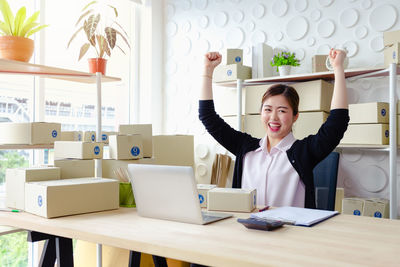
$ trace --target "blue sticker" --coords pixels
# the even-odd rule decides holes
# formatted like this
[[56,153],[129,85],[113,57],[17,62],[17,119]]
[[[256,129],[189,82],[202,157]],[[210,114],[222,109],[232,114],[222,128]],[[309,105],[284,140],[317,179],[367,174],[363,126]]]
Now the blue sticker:
[[396,53],[397,52],[393,51],[392,58],[395,59],[396,57]]
[[256,195],[254,193],[254,206],[256,206]]
[[374,217],[381,218],[382,218],[382,213],[378,211],[377,210],[374,214]]
[[38,197],[38,206],[41,207],[43,203],[42,197],[40,194]]
[[227,73],[228,76],[231,76],[232,74],[232,70],[228,70]]
[[381,115],[384,116],[386,115],[386,110],[384,109],[381,110]]
[[55,138],[56,138],[58,134],[56,130],[53,130],[52,133],[52,137]]
[[106,134],[102,134],[102,140],[105,141],[107,140],[107,135]]
[[353,213],[353,215],[360,216],[361,214],[362,213],[358,210],[354,210]]
[[92,134],[91,139],[93,141],[95,141],[95,136],[96,135]]
[[81,134],[78,134],[78,141],[81,141],[82,139],[82,138]]
[[199,195],[200,204],[202,204],[204,201],[204,196],[200,194]]
[[239,56],[235,57],[235,62],[239,63],[240,61],[241,63],[241,58],[242,57]]
[[387,129],[385,132],[385,136],[388,137],[389,137],[389,131]]
[[100,153],[100,149],[99,146],[95,146],[94,149],[94,154],[97,155]]
[[140,150],[139,147],[135,146],[133,148],[132,146],[131,153],[133,156],[138,156],[140,154]]

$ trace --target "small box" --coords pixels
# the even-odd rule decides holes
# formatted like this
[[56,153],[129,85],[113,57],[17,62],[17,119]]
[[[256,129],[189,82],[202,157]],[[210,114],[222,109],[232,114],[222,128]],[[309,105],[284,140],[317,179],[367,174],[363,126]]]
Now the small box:
[[261,116],[259,115],[245,115],[244,118],[244,131],[254,137],[258,138],[262,138],[266,135],[266,131],[262,122],[261,121]]
[[244,113],[247,114],[260,114],[262,103],[261,103],[263,95],[264,95],[271,85],[261,85],[257,86],[251,86],[245,87],[245,104]]
[[153,155],[153,145],[152,128],[152,124],[129,124],[125,125],[119,125],[119,134],[125,135],[128,134],[138,134],[142,135],[143,155],[143,157],[151,158]]
[[114,135],[110,136],[109,143],[109,153],[111,159],[136,159],[143,158],[143,154],[142,135],[138,134],[130,134],[128,135]]
[[329,55],[314,55],[312,58],[312,71],[313,73],[318,72],[325,72],[329,71],[326,67],[326,60],[328,56]]
[[387,47],[385,47],[384,52],[384,67],[389,67],[389,65],[393,63],[398,64],[400,63],[399,60],[400,47],[398,42],[395,43]]
[[118,209],[119,205],[119,182],[113,179],[97,178],[82,178],[78,179],[71,179],[36,182],[30,182],[25,184],[25,210],[30,213],[38,215],[46,218],[50,218],[78,214],[101,211],[114,209]]
[[241,49],[226,49],[223,54],[223,58],[222,56],[223,61],[222,65],[227,65],[234,64],[243,65],[243,50]]
[[342,210],[343,214],[347,214],[351,215],[362,216],[363,214],[365,199],[361,198],[344,198],[342,202]]
[[335,208],[334,209],[340,213],[342,213],[342,202],[344,198],[344,188],[336,188],[335,204]]
[[246,80],[247,79],[251,79],[251,67],[235,64],[231,64],[229,65],[220,65],[216,67],[214,71],[213,82],[222,82],[235,81],[238,79]]
[[368,144],[381,145],[385,145],[389,144],[389,124],[349,124],[346,132],[345,133],[343,138],[340,143],[343,144]]
[[395,43],[400,42],[400,30],[395,30],[397,31],[385,32],[383,33],[384,45],[385,46],[391,45]]
[[221,211],[242,212],[251,212],[256,206],[256,189],[249,189],[227,188],[215,188],[208,191],[208,195],[207,208],[209,210]]
[[86,131],[84,132],[83,133],[83,141],[86,142],[96,142],[96,132],[94,131]]
[[60,160],[54,160],[54,166],[60,168],[60,178],[63,179],[79,178],[86,177],[94,177],[95,175],[95,165],[94,160],[88,159],[90,160],[81,160],[67,159],[64,159]]
[[[218,87],[213,90],[213,94],[215,109],[217,113],[221,116],[233,116],[237,115],[238,111],[237,98],[237,89],[235,88],[223,87]],[[242,92],[242,114],[244,114],[245,96],[245,90],[243,87]]]
[[162,165],[171,165],[186,166],[190,166],[194,167],[194,139],[193,135],[157,135],[153,136],[153,140],[155,164]]
[[257,78],[272,77],[274,72],[273,73],[273,68],[270,64],[274,54],[273,53],[273,48],[264,43],[260,43],[252,47],[252,78],[255,79]]
[[374,102],[370,103],[350,104],[349,107],[350,124],[369,123],[389,123],[389,103],[383,102]]
[[103,143],[90,142],[68,141],[57,141],[54,145],[54,158],[57,159],[101,159],[103,156]]
[[330,112],[331,101],[333,92],[333,84],[322,80],[315,80],[313,81],[304,82],[300,83],[296,83],[292,85],[296,90],[298,94],[300,99],[299,106],[299,112],[306,111],[321,111]]
[[25,187],[25,182],[40,181],[51,180],[55,180],[60,179],[60,168],[56,167],[32,167],[28,168],[24,168],[6,169],[6,206],[12,208],[24,210],[25,208],[25,193],[24,195]]
[[109,137],[113,135],[117,135],[118,133],[119,132],[106,131],[102,131],[101,137],[102,135],[101,141],[102,143],[107,144],[109,143]]
[[82,141],[82,137],[83,133],[82,131],[61,131],[61,137],[59,141]]
[[217,187],[216,185],[212,184],[197,184],[197,189],[199,197],[200,205],[202,207],[207,207],[207,197],[208,191],[212,189]]
[[377,198],[373,198],[369,199],[366,199],[364,205],[363,216],[375,217],[380,218],[389,218],[389,202],[387,199]]
[[126,160],[105,159],[102,160],[102,177],[107,178],[119,179],[118,178],[118,174],[117,176],[118,169],[123,169],[127,170],[129,164],[155,164],[155,159],[153,158],[140,158],[142,159]]
[[299,112],[299,116],[297,120],[294,124],[292,130],[293,128],[293,135],[294,135],[296,139],[302,139],[312,134],[316,134],[321,126],[327,119],[329,115],[328,113],[324,112],[320,111],[322,112]]
[[61,124],[59,123],[35,122],[29,123],[0,123],[0,144],[32,144],[30,145],[39,144],[52,144],[56,141],[60,140]]

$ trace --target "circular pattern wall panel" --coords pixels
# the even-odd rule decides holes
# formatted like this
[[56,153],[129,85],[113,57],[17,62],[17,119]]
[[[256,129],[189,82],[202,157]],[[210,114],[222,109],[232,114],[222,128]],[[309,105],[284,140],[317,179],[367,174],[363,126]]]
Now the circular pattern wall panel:
[[172,4],[167,4],[166,8],[167,18],[168,19],[172,18],[175,14],[175,6]]
[[243,44],[245,35],[242,29],[237,27],[238,28],[231,28],[226,34],[226,38],[227,46],[229,47],[233,47],[238,48]]
[[370,47],[373,51],[377,52],[381,52],[384,48],[384,46],[383,37],[381,36],[376,36],[378,37],[374,37],[370,42]]
[[204,29],[208,27],[209,22],[209,18],[206,16],[201,16],[198,21],[199,26]]
[[314,37],[309,37],[307,40],[307,45],[309,46],[313,46],[314,45],[316,41]]
[[200,10],[205,10],[207,8],[208,4],[208,0],[195,0],[197,1],[193,1],[196,8]]
[[324,7],[326,7],[330,6],[333,2],[333,0],[319,0],[320,5]]
[[252,21],[248,21],[250,22],[246,23],[245,27],[247,31],[251,32],[254,31],[255,27],[255,23]]
[[168,37],[172,37],[176,35],[177,31],[177,24],[174,22],[168,22],[166,25],[166,34]]
[[295,5],[295,10],[298,12],[302,12],[306,10],[308,6],[308,4],[307,0],[296,0]]
[[237,23],[241,23],[243,21],[244,17],[244,13],[242,11],[238,10],[239,11],[235,11],[233,15],[233,21]]
[[303,38],[306,34],[308,31],[308,22],[305,18],[301,16],[298,16],[293,18],[287,23],[286,28],[286,32],[290,39],[294,40],[298,40]]
[[326,44],[322,45],[320,45],[317,49],[317,54],[326,55],[328,55],[331,48],[330,45]]
[[275,1],[272,6],[272,14],[278,17],[281,17],[285,15],[288,9],[288,5],[286,1],[287,0],[275,0]]
[[397,19],[397,12],[395,8],[393,6],[389,5],[383,5],[376,8],[370,13],[369,18],[369,23],[372,28],[377,31],[382,32],[389,30],[395,23]]
[[253,7],[252,14],[254,18],[261,19],[264,15],[266,11],[266,9],[264,5],[262,4],[257,4],[257,5]]
[[283,33],[280,31],[276,32],[274,35],[274,39],[277,41],[281,41],[283,38]]
[[185,11],[186,11],[190,10],[191,6],[191,2],[188,0],[184,0],[180,3],[180,7]]
[[196,147],[195,151],[197,156],[201,159],[205,159],[208,155],[209,153],[209,149],[207,145],[203,144],[198,144]]
[[262,43],[266,42],[267,38],[266,34],[264,34],[266,33],[260,30],[256,30],[253,34],[251,38],[251,40],[253,44]]
[[358,51],[358,47],[357,43],[356,43],[352,41],[347,41],[349,42],[345,42],[343,45],[347,50],[348,51],[347,55],[348,57],[352,57],[357,54]]
[[215,25],[219,27],[223,27],[227,24],[228,20],[228,16],[226,12],[217,12],[214,17],[214,21]]
[[372,5],[372,1],[370,0],[363,0],[361,3],[361,7],[364,9],[369,9]]
[[358,39],[364,39],[368,34],[368,28],[364,26],[361,26],[357,27],[354,31],[354,36]]
[[317,9],[316,9],[312,11],[310,15],[312,20],[314,21],[318,21],[320,19],[321,15],[321,11]]
[[354,26],[358,21],[359,17],[358,11],[354,9],[347,9],[343,11],[342,11],[339,18],[340,23],[345,27],[349,28]]
[[326,19],[318,23],[317,30],[318,34],[322,37],[327,38],[331,36],[334,33],[335,29],[335,25],[333,21],[329,19]]
[[380,167],[376,165],[369,165],[359,169],[359,182],[364,190],[369,191],[367,192],[375,193],[383,190],[387,183],[387,179],[388,181],[387,175],[384,170]]

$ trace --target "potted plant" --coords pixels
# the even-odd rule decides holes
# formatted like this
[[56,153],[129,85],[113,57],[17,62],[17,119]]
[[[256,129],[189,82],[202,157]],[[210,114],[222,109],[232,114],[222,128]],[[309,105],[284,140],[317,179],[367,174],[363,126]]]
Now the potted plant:
[[33,54],[34,48],[34,44],[33,40],[28,38],[33,34],[42,29],[49,25],[40,25],[35,21],[38,19],[40,11],[35,12],[32,16],[26,19],[26,7],[21,7],[14,17],[7,0],[0,0],[0,10],[3,17],[3,21],[0,20],[0,58],[28,62]]
[[299,61],[295,56],[295,53],[293,53],[284,51],[281,53],[277,53],[279,54],[274,55],[270,63],[271,66],[275,66],[277,67],[277,71],[279,71],[280,76],[285,76],[290,74],[291,65],[292,66],[300,66]]
[[[90,47],[94,48],[97,58],[88,58],[89,66],[89,71],[92,73],[100,72],[105,76],[106,61],[107,63],[106,56],[111,57],[112,50],[117,47],[120,50],[125,54],[124,50],[116,43],[121,38],[130,50],[130,46],[128,40],[128,36],[126,32],[120,24],[115,20],[118,16],[118,12],[116,8],[110,5],[106,5],[102,4],[97,1],[92,1],[81,10],[82,13],[74,26],[79,27],[69,41],[67,47],[69,47],[71,43],[82,30],[85,34],[87,42],[86,42],[81,46],[78,61],[86,54]],[[104,7],[111,12],[111,16],[108,17],[100,14],[100,10],[105,10]]]

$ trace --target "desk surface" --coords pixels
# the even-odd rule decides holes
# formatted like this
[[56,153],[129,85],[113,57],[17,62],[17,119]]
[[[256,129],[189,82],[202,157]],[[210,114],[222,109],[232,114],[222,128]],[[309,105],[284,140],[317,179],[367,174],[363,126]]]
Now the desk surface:
[[250,214],[237,214],[235,217],[203,226],[145,218],[137,216],[136,209],[122,208],[117,210],[51,219],[47,219],[26,213],[0,213],[0,224],[8,225],[26,229],[128,249],[198,263],[215,266],[251,266],[286,265],[322,266],[331,265],[354,265],[365,266],[369,265],[394,266],[400,264],[400,221],[345,215],[339,215],[312,227],[285,226],[280,229],[270,232],[247,229],[235,221],[239,217],[247,218]]

